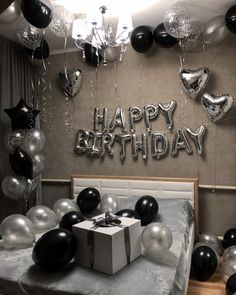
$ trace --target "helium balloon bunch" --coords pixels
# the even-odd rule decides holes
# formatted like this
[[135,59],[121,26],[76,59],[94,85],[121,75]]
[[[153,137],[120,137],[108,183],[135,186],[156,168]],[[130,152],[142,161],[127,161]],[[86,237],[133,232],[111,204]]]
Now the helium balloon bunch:
[[39,182],[39,176],[42,172],[44,168],[44,157],[42,153],[45,142],[45,137],[42,131],[35,128],[35,120],[40,111],[33,108],[27,105],[24,99],[21,99],[16,106],[8,109],[4,109],[5,113],[10,117],[11,121],[12,130],[7,132],[5,136],[5,148],[10,152],[9,158],[10,164],[16,175],[15,176],[9,175],[4,178],[1,183],[2,190],[5,196],[11,199],[16,200],[24,199],[27,200],[35,193]]

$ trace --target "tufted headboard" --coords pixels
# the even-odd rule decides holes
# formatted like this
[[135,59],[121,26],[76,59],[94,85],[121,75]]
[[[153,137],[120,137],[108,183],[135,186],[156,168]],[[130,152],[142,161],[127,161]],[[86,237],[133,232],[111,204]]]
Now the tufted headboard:
[[102,195],[110,193],[118,196],[121,198],[136,196],[141,196],[149,194],[155,197],[167,199],[180,198],[189,200],[195,211],[195,233],[197,238],[199,230],[198,215],[198,179],[190,178],[170,178],[148,177],[124,176],[105,176],[83,175],[73,175],[71,178],[71,198],[76,198],[80,191],[87,187],[94,187],[98,189]]

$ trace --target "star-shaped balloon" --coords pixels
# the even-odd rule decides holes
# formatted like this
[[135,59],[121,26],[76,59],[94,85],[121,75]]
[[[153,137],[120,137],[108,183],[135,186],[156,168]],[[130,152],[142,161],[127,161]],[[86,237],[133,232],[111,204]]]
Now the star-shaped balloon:
[[27,105],[24,99],[22,98],[21,98],[17,105],[13,108],[5,109],[4,110],[8,115],[11,118],[12,130],[23,129],[30,129],[35,128],[35,120],[36,116],[41,112],[38,110],[36,110]]

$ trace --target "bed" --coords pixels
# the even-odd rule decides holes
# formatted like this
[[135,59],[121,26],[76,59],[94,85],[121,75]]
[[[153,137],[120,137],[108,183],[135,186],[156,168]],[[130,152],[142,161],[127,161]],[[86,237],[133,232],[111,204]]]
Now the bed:
[[[96,188],[100,191],[101,195],[109,193],[115,194],[120,198],[121,208],[132,208],[139,197],[148,194],[158,199],[159,212],[157,220],[165,223],[171,229],[173,236],[173,243],[168,254],[164,257],[155,259],[142,256],[112,276],[107,275],[72,263],[64,269],[53,272],[43,271],[33,264],[31,257],[32,248],[9,251],[0,246],[0,260],[5,267],[0,267],[0,294],[17,295],[27,294],[36,295],[42,294],[71,295],[122,295],[126,293],[130,295],[180,295],[187,294],[187,290],[191,260],[191,254],[194,242],[194,238],[198,233],[198,179],[161,178],[94,176],[76,175],[71,177],[71,198],[75,199],[80,191],[85,188],[91,186]],[[193,207],[195,212],[195,221],[191,222],[193,216]]]

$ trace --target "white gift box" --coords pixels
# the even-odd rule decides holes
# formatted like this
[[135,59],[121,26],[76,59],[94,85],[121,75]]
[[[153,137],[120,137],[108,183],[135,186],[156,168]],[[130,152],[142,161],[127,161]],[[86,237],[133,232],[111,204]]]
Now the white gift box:
[[[89,267],[108,274],[113,274],[141,255],[141,221],[133,218],[119,217],[121,224],[116,226],[108,227],[94,227],[93,221],[84,221],[73,226],[73,233],[77,241],[78,249],[75,258],[75,262],[84,266]],[[105,214],[94,217],[98,221],[101,217],[105,218]]]

